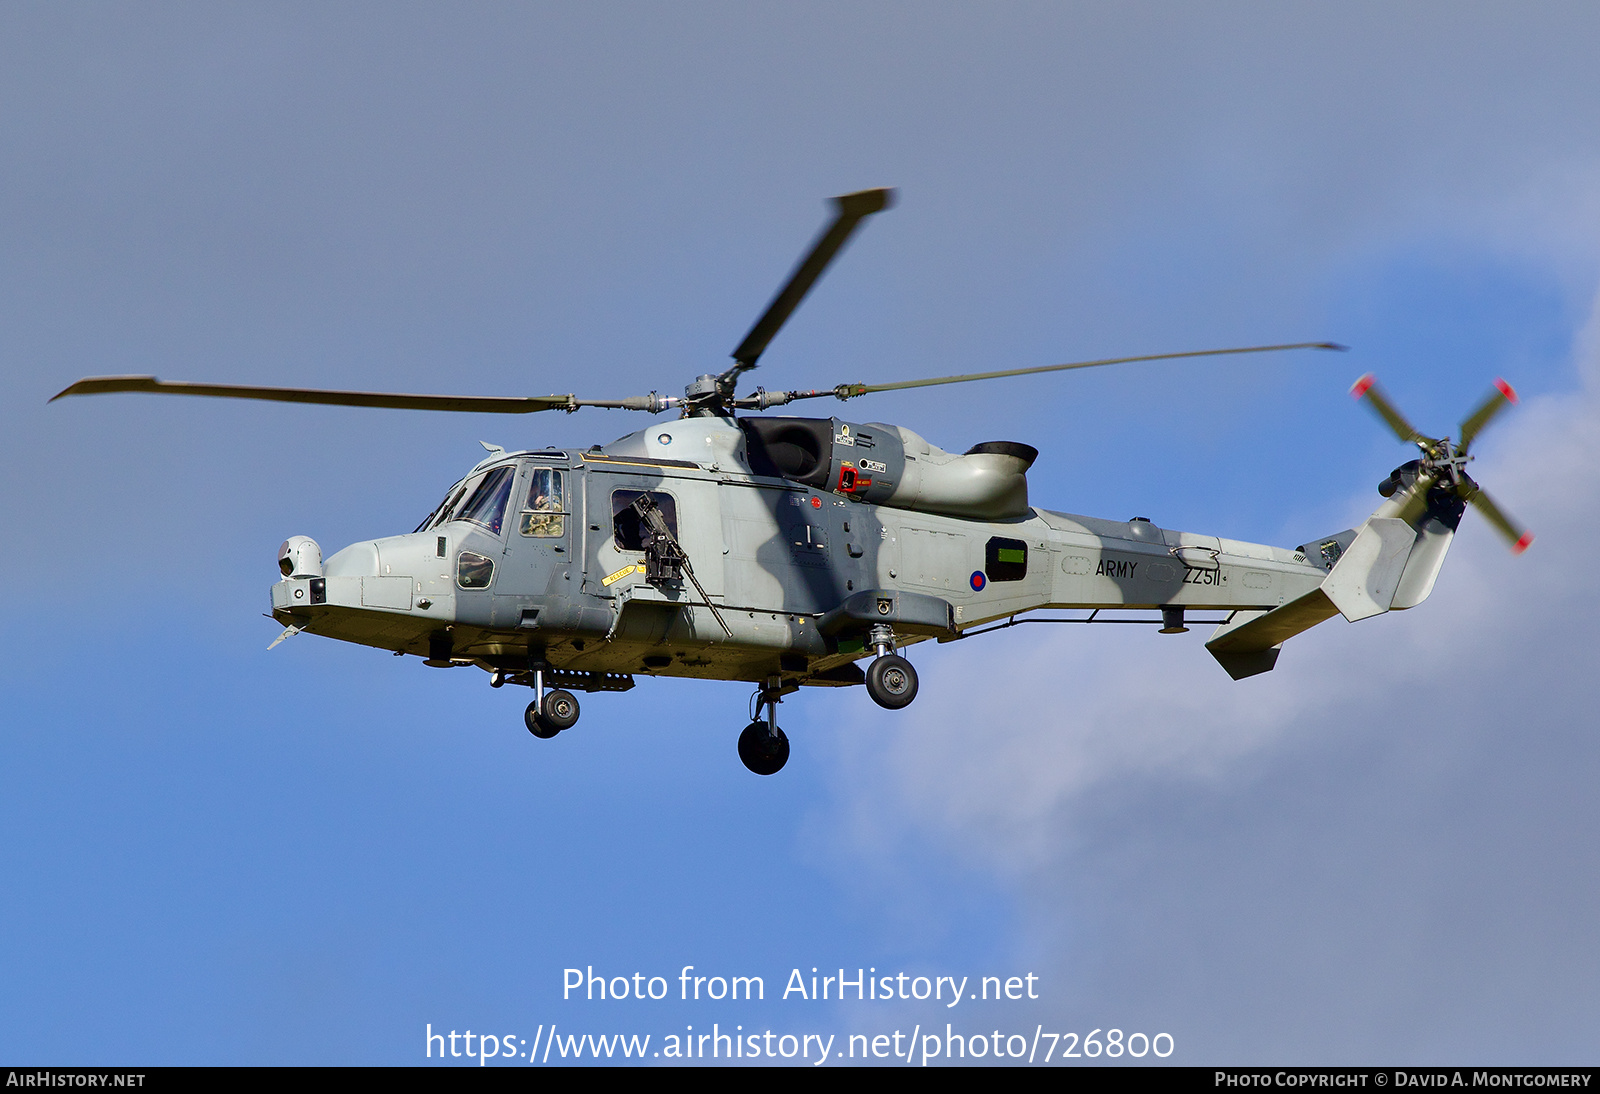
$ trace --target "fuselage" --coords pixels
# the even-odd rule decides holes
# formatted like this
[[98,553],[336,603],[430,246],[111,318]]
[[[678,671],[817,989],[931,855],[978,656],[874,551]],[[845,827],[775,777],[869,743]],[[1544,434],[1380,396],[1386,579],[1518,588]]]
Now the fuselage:
[[[283,623],[336,639],[509,674],[543,662],[577,686],[604,688],[633,673],[841,686],[862,680],[855,661],[870,655],[867,632],[880,622],[893,628],[897,645],[955,636],[989,622],[1042,608],[1271,610],[1318,588],[1333,561],[1305,548],[1286,549],[1164,529],[1146,520],[1104,520],[1031,507],[1005,475],[1005,458],[972,461],[976,471],[901,429],[872,456],[829,460],[825,451],[790,473],[749,452],[752,434],[731,419],[699,416],[641,430],[602,448],[496,453],[473,469],[422,527],[412,533],[354,544],[327,559],[320,574],[291,574],[273,588],[273,615]],[[647,534],[632,503],[643,493],[655,500],[692,569],[693,580],[652,580],[646,565]],[[788,419],[843,431],[836,444],[894,429],[818,419]],[[931,486],[897,505],[871,499],[908,495],[905,483],[947,481],[955,502],[940,502]],[[1011,515],[984,517],[925,510],[921,505],[961,511],[1000,507]]]

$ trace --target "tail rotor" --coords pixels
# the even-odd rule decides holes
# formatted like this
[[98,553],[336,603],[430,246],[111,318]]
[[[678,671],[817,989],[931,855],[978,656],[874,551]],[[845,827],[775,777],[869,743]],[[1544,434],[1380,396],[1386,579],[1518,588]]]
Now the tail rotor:
[[1398,467],[1378,489],[1386,498],[1405,490],[1397,516],[1413,525],[1430,514],[1453,528],[1465,505],[1473,505],[1508,542],[1518,555],[1533,542],[1533,534],[1507,514],[1464,470],[1471,458],[1468,448],[1485,427],[1508,406],[1519,402],[1515,390],[1502,379],[1496,379],[1494,392],[1461,422],[1459,443],[1447,436],[1435,439],[1417,431],[1380,388],[1370,373],[1358,379],[1351,389],[1352,397],[1365,401],[1403,442],[1417,445],[1422,458]]

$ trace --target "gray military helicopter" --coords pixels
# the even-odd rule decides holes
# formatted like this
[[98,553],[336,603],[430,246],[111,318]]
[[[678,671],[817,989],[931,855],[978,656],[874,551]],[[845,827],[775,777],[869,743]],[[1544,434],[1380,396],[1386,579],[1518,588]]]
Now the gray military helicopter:
[[[536,397],[441,396],[164,382],[146,375],[82,379],[56,396],[142,392],[368,407],[512,414],[597,407],[680,415],[602,446],[508,452],[494,445],[413,532],[350,545],[325,559],[316,541],[297,534],[280,546],[271,615],[285,627],[272,646],[301,631],[421,657],[429,667],[479,666],[496,689],[509,682],[533,688],[524,723],[535,737],[552,738],[579,720],[577,692],[624,691],[638,674],[753,682],[751,721],[738,738],[738,753],[750,771],[768,776],[784,767],[791,747],[776,718],[779,701],[803,686],[864,686],[875,703],[894,711],[914,701],[919,678],[901,650],[929,638],[945,643],[1029,622],[1148,622],[1173,635],[1194,621],[1217,625],[1206,647],[1235,680],[1272,670],[1285,640],[1339,613],[1352,621],[1418,605],[1429,595],[1466,506],[1471,503],[1521,552],[1533,538],[1489,499],[1465,471],[1471,441],[1516,395],[1505,382],[1462,423],[1460,442],[1417,432],[1367,376],[1351,389],[1421,453],[1379,485],[1385,500],[1364,524],[1288,549],[1160,528],[1145,518],[1106,520],[1031,507],[1025,474],[1039,452],[1018,441],[992,441],[950,454],[905,427],[840,419],[743,415],[813,398],[849,399],[880,392],[1142,361],[1300,349],[1341,349],[1332,343],[1304,343],[1117,358],[891,383],[736,395],[737,386],[864,218],[890,206],[894,192],[877,188],[835,198],[836,214],[719,374],[698,376],[679,396],[648,395],[610,401],[555,395]],[[1018,618],[1040,609],[1076,610],[1087,615]],[[1214,619],[1190,620],[1189,611],[1224,613]]]

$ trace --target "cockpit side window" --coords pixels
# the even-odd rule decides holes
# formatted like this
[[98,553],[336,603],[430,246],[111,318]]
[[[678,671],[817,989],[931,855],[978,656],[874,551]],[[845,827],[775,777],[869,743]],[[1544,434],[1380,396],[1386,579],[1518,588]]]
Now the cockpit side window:
[[413,532],[420,532],[444,522],[453,508],[459,501],[465,486],[464,482],[458,485],[448,492],[445,498]]
[[522,536],[546,538],[560,537],[565,534],[564,476],[561,470],[547,467],[533,467],[530,472],[529,490],[519,524]]
[[470,480],[464,486],[464,499],[448,519],[466,521],[477,524],[496,534],[500,532],[514,477],[514,468],[508,464],[491,469],[480,476]]

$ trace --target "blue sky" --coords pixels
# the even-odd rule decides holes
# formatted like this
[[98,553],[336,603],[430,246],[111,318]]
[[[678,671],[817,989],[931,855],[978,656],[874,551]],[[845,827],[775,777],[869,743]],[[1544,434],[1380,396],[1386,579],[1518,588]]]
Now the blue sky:
[[[0,1059],[21,1063],[417,1063],[425,1028],[673,1032],[688,1024],[870,1033],[948,1017],[932,1009],[562,1002],[562,968],[765,975],[770,994],[796,966],[1041,976],[1041,1000],[994,1007],[972,1027],[1168,1030],[1179,1062],[1588,1062],[1597,1012],[1594,856],[1594,536],[1600,136],[1592,11],[1582,6],[1143,4],[494,7],[17,4],[0,13],[0,404],[7,573],[0,743]],[[1343,393],[1371,369],[1421,427],[1445,431],[1503,374],[1526,398],[1481,444],[1480,479],[1541,538],[1517,560],[1471,515],[1432,599],[1417,611],[1297,637],[1271,676],[1234,684],[1190,636],[1034,627],[916,653],[923,697],[895,716],[854,690],[804,692],[783,704],[795,758],[778,778],[750,777],[734,756],[745,686],[644,680],[627,695],[587,697],[579,729],[543,743],[521,729],[523,697],[486,680],[304,635],[267,653],[277,543],[307,533],[327,548],[412,528],[490,441],[508,446],[603,443],[643,423],[618,411],[508,419],[124,397],[44,403],[80,375],[147,372],[171,379],[491,394],[666,392],[721,364],[824,219],[830,194],[895,184],[901,204],[870,222],[761,362],[765,387],[809,387],[1210,346],[1335,338],[1352,353],[1148,366],[880,396],[851,413],[905,424],[951,450],[994,438],[1036,444],[1035,504],[1288,545],[1359,521],[1404,450]]]

